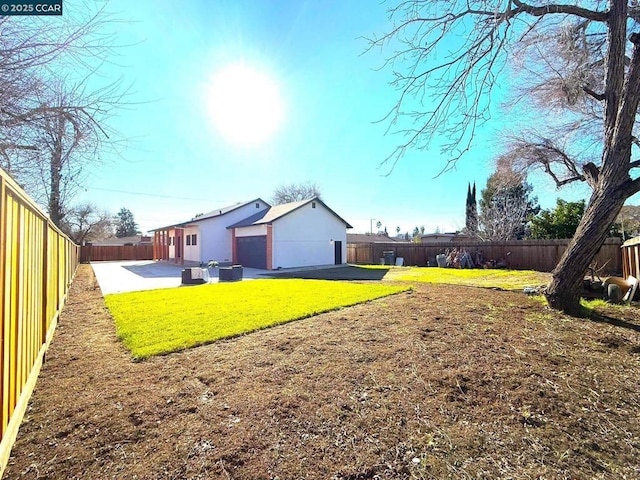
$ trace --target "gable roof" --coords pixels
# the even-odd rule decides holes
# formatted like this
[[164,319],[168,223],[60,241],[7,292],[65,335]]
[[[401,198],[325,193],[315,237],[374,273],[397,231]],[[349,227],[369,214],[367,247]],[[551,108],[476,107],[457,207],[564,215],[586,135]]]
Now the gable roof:
[[241,202],[225,207],[213,210],[204,214],[186,221],[173,224],[151,230],[149,231],[163,230],[175,227],[183,227],[205,220],[221,216],[256,202],[263,202],[269,209],[270,204],[260,198],[249,201]]
[[227,227],[229,229],[268,224],[293,212],[312,202],[315,202],[320,204],[332,214],[345,224],[347,228],[353,228],[351,225],[338,215],[316,196],[305,200],[272,206],[267,209],[257,213],[241,221]]
[[399,240],[395,238],[382,234],[365,234],[347,233],[347,243],[352,243],[405,243],[405,240]]
[[265,203],[267,207],[271,206],[266,202],[260,198],[255,199],[250,201],[245,202],[241,202],[230,206],[224,207],[220,209],[213,210],[183,223],[183,225],[185,224],[197,222],[208,219],[221,216],[256,202],[260,202]]

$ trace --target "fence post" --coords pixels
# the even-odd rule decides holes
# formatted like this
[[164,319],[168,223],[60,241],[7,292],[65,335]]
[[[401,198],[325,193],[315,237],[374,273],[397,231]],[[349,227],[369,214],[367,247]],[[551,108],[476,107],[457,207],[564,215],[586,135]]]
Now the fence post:
[[6,239],[7,227],[6,229],[7,217],[6,184],[4,176],[0,175],[0,322],[0,420],[0,438],[4,435],[8,421],[4,407],[7,402],[5,386],[5,358],[4,353],[5,342],[6,306],[5,298],[8,291],[6,287],[6,274],[7,256]]
[[43,249],[44,255],[42,269],[42,310],[41,327],[42,325],[41,339],[42,343],[46,343],[47,331],[48,303],[49,271],[49,224],[47,219],[43,219],[44,230],[43,237]]

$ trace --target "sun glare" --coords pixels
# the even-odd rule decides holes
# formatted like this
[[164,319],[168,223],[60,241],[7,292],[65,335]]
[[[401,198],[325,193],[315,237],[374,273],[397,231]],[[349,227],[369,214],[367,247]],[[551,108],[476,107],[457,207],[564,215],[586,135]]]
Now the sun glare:
[[244,64],[235,64],[222,69],[214,75],[208,87],[208,96],[207,100],[209,113],[217,129],[230,141],[237,144],[250,146],[261,144],[271,137],[278,129],[283,117],[283,105],[276,85],[268,76]]

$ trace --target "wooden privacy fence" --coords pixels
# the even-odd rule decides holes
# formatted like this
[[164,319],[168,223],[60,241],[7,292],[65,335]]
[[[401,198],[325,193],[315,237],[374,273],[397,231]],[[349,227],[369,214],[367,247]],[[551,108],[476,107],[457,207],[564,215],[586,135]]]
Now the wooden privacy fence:
[[102,261],[131,260],[153,260],[153,244],[146,245],[109,246],[86,245],[81,247],[81,251],[80,258],[81,262]]
[[[386,251],[392,251],[395,257],[403,257],[405,265],[414,266],[436,265],[436,255],[454,247],[464,248],[473,255],[478,250],[482,253],[485,260],[493,259],[498,260],[504,258],[509,268],[518,269],[529,269],[544,272],[550,272],[555,268],[561,256],[568,246],[569,240],[520,240],[497,242],[468,241],[451,243],[401,243],[397,242],[385,243],[353,244],[347,244],[347,263],[362,264],[379,264]],[[600,268],[606,263],[603,273],[617,273],[622,272],[620,246],[621,242],[620,238],[610,238],[605,241],[595,260]]]
[[28,196],[4,171],[0,169],[0,375],[0,477],[5,468],[21,422],[43,361],[45,352],[50,342],[79,260],[79,247],[59,231]]
[[625,242],[621,247],[622,255],[622,269],[623,277],[626,278],[630,275],[640,279],[640,237],[635,237]]

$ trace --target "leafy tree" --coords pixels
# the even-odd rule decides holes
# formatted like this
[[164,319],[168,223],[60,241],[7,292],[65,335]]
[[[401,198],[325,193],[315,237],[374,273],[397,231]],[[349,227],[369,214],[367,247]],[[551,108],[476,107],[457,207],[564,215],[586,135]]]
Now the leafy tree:
[[[399,90],[398,100],[388,115],[391,125],[405,135],[404,140],[385,161],[392,168],[408,149],[426,149],[434,138],[445,139],[443,147],[450,155],[442,170],[452,169],[460,157],[471,148],[477,129],[491,118],[492,95],[506,74],[513,78],[514,69],[507,68],[511,59],[525,70],[518,79],[532,79],[523,91],[516,93],[527,111],[550,112],[545,118],[564,118],[571,129],[558,128],[546,135],[523,130],[509,158],[528,168],[540,167],[560,185],[576,181],[586,182],[593,190],[577,231],[554,271],[545,295],[551,307],[573,314],[581,314],[580,293],[584,274],[601,246],[626,199],[640,191],[640,179],[635,172],[640,160],[632,158],[632,151],[640,147],[635,131],[640,96],[640,6],[636,0],[579,1],[562,4],[544,1],[530,3],[520,0],[491,1],[487,0],[406,0],[389,11],[393,26],[387,34],[370,39],[370,47],[398,46],[386,64],[394,68],[392,85]],[[596,142],[590,151],[592,155],[585,154],[586,129]],[[555,137],[566,130],[576,140],[572,148],[568,137]]]
[[320,197],[320,189],[316,183],[307,182],[305,183],[283,185],[275,189],[272,198],[272,203],[275,205],[300,201],[316,197]]
[[567,239],[573,237],[577,229],[585,210],[585,201],[569,202],[561,199],[557,199],[556,206],[553,210],[543,210],[536,216],[532,218],[531,225],[531,237],[537,239]]
[[123,207],[118,213],[115,220],[116,226],[116,236],[120,238],[132,236],[137,235],[141,233],[138,228],[138,226],[134,219],[133,213],[129,210]]
[[539,212],[540,208],[537,203],[537,197],[530,197],[533,188],[526,180],[525,176],[509,170],[498,170],[488,178],[486,188],[481,191],[480,208],[481,212],[478,220],[477,235],[484,240],[499,240],[522,239],[528,234],[528,223],[530,218]]

